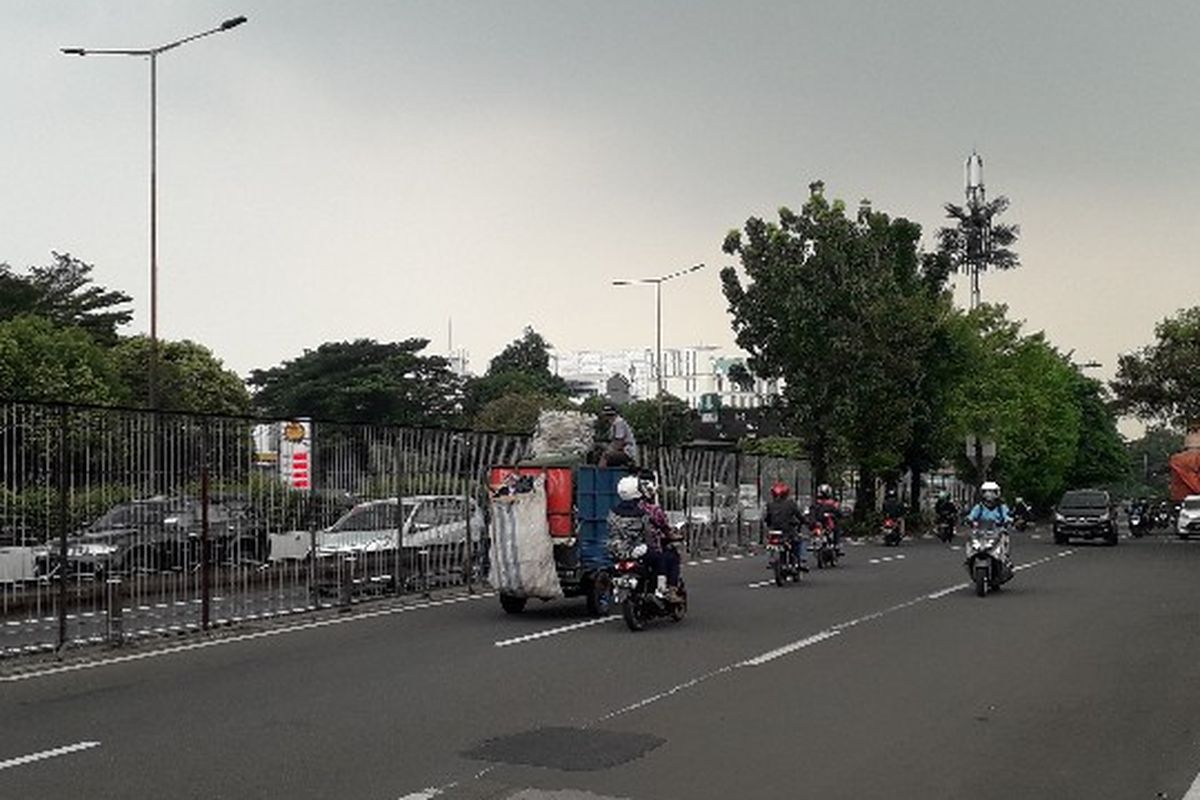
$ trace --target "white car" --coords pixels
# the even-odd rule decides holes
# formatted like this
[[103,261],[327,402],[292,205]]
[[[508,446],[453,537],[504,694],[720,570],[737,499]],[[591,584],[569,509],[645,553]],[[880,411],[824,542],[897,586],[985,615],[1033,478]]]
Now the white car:
[[1178,516],[1177,533],[1180,538],[1187,539],[1192,535],[1200,535],[1200,495],[1189,495],[1184,499]]
[[[318,558],[339,555],[349,555],[397,549],[399,523],[396,498],[360,502],[330,526],[312,535],[301,530],[270,536],[270,560],[276,561],[308,558],[313,540]],[[467,520],[464,511],[464,497],[451,495],[423,495],[403,498],[404,519],[403,547],[420,549],[432,546],[463,544],[467,539]],[[471,537],[478,542],[484,535],[484,521],[479,506],[472,499],[470,522]]]

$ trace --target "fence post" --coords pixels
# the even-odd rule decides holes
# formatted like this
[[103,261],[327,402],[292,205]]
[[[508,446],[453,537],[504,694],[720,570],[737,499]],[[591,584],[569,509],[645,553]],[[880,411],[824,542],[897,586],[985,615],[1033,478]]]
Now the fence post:
[[469,478],[464,484],[463,498],[466,517],[465,533],[466,541],[465,566],[466,587],[469,594],[474,594],[475,555],[473,545],[472,526],[471,487],[472,483]]
[[735,453],[734,470],[734,489],[737,512],[736,517],[737,532],[736,537],[736,546],[740,552],[743,548],[744,544],[743,529],[743,509],[741,485],[742,452]]
[[405,589],[407,568],[405,563],[404,542],[405,511],[404,504],[404,470],[403,431],[401,431],[398,449],[396,455],[396,468],[397,538],[395,578],[397,596],[403,595]]
[[58,512],[57,517],[59,539],[58,570],[59,589],[58,596],[58,626],[56,652],[60,657],[67,643],[67,613],[68,593],[67,589],[68,567],[68,464],[67,441],[68,410],[65,405],[59,405],[58,456],[56,467],[56,483]]
[[339,600],[340,610],[348,610],[352,603],[352,595],[353,575],[355,560],[354,556],[346,556],[342,562],[344,569],[339,571],[341,575],[340,585]]
[[211,597],[209,509],[210,501],[210,480],[207,453],[207,424],[204,428],[205,434],[202,438],[204,451],[204,462],[201,467],[201,524],[200,537],[201,605],[201,629],[207,632],[210,626]]
[[107,634],[106,638],[110,646],[117,647],[123,645],[123,611],[122,580],[118,578],[110,578],[106,580]]

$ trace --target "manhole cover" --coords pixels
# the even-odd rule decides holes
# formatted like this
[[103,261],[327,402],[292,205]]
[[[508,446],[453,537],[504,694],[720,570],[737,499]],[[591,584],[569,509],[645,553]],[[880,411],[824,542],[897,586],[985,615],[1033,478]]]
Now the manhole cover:
[[551,768],[568,771],[589,771],[610,768],[638,758],[662,744],[667,740],[647,734],[563,727],[546,727],[487,740],[462,754],[467,757],[480,760]]

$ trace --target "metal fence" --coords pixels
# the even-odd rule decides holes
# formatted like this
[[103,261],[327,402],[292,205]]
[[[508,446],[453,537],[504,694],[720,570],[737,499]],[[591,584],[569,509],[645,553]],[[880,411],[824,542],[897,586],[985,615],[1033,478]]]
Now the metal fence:
[[[312,422],[308,486],[296,489],[255,446],[255,427],[273,421],[76,406],[0,402],[0,657],[186,633],[354,603],[369,598],[475,584],[486,579],[488,546],[486,477],[491,466],[517,463],[527,451],[527,437],[499,434]],[[766,487],[782,478],[806,493],[810,475],[804,462],[701,450],[649,448],[642,461],[659,472],[664,508],[687,529],[691,553],[726,550],[758,541]]]

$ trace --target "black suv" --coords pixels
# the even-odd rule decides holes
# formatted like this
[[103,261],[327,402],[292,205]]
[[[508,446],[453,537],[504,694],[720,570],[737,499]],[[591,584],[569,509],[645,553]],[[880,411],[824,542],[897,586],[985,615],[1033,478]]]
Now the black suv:
[[1071,537],[1088,539],[1103,538],[1108,545],[1116,545],[1118,541],[1118,530],[1116,518],[1108,492],[1099,490],[1073,490],[1065,493],[1055,509],[1053,528],[1054,540],[1056,544],[1067,544]]

